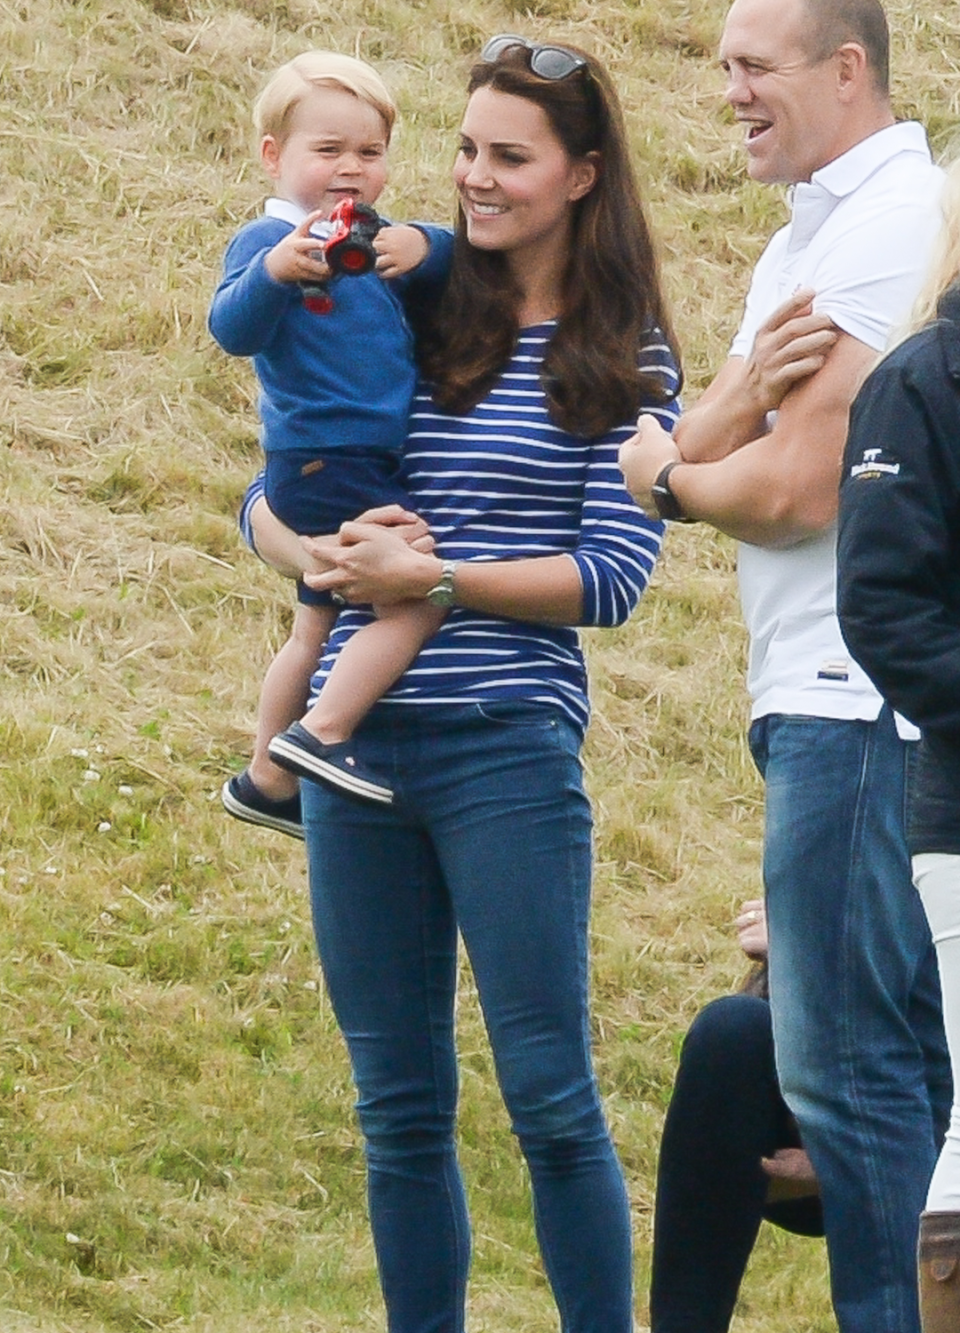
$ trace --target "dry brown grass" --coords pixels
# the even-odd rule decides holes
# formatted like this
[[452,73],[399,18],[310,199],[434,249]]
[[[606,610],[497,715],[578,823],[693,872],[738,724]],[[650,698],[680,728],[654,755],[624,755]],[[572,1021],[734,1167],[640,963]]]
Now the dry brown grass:
[[[263,72],[307,45],[332,45],[378,62],[398,93],[404,115],[386,207],[400,217],[449,215],[448,167],[469,56],[490,32],[512,28],[582,42],[607,60],[622,90],[675,305],[691,393],[723,359],[750,264],[783,211],[776,193],[744,183],[712,56],[723,3],[462,0],[374,0],[354,9],[308,0],[0,0],[5,121],[0,134],[0,400],[0,1052],[0,1325],[20,1333],[158,1329],[331,1333],[380,1327],[345,1060],[316,975],[299,847],[224,819],[216,792],[246,751],[261,672],[289,622],[289,591],[239,547],[233,512],[257,458],[251,372],[212,348],[203,319],[225,241],[263,194],[250,158],[249,105]],[[653,1164],[679,1036],[695,1009],[741,972],[729,928],[738,901],[758,887],[760,790],[744,749],[743,645],[727,542],[692,529],[672,534],[653,589],[629,628],[589,637],[596,714],[586,753],[598,814],[595,980],[598,1061],[638,1218],[638,1316],[643,1319]],[[463,1150],[478,1230],[473,1328],[501,1333],[554,1326],[533,1248],[523,1175],[499,1105],[467,978],[463,1006]],[[898,107],[922,116],[943,148],[958,121],[957,18],[932,4],[895,3]],[[763,1238],[737,1320],[738,1333],[829,1329],[822,1246],[771,1233]]]

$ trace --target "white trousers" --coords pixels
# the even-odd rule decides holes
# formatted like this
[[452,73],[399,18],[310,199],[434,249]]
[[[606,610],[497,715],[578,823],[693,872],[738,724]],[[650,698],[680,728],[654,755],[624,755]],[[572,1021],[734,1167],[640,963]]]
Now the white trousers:
[[912,862],[913,878],[926,912],[937,954],[941,983],[944,1023],[953,1077],[954,1099],[949,1128],[931,1183],[926,1206],[929,1212],[960,1212],[960,854],[924,853],[914,857]]

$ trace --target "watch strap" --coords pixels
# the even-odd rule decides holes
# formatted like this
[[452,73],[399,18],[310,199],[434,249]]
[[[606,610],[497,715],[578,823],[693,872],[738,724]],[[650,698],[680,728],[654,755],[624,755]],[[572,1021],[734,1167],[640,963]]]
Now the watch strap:
[[671,522],[690,523],[696,521],[685,514],[679,501],[671,488],[669,479],[673,470],[684,461],[680,459],[674,459],[667,463],[658,474],[651,488],[651,492],[660,518]]

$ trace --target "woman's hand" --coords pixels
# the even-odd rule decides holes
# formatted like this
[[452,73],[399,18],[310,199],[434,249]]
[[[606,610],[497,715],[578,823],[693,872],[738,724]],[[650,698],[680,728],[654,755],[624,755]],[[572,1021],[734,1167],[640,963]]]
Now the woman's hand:
[[657,509],[652,493],[652,487],[657,477],[667,463],[674,461],[682,461],[680,451],[670,434],[662,427],[657,419],[650,415],[642,415],[637,422],[637,433],[622,444],[619,453],[619,464],[628,490],[640,508],[646,513],[657,515]]
[[302,544],[310,557],[330,567],[327,573],[305,575],[305,582],[314,589],[336,592],[348,602],[387,605],[422,597],[440,581],[441,563],[437,557],[417,548],[418,544],[433,544],[426,526],[420,519],[394,505],[382,509],[369,511],[358,520],[344,524],[336,538],[302,538]]
[[436,543],[425,520],[416,513],[406,510],[395,504],[390,504],[373,508],[361,513],[356,521],[363,523],[374,523],[397,529],[402,537],[415,549],[424,553],[433,553]]
[[[421,520],[396,505],[368,511],[357,520],[343,525],[337,538],[301,538],[306,554],[330,567],[330,573],[305,575],[308,586],[336,592],[350,602],[390,605],[404,600],[421,599],[440,582],[443,570],[441,559],[429,553],[433,541]],[[458,564],[455,592],[457,605],[491,616],[537,624],[572,625],[581,623],[584,596],[578,564],[564,554],[506,561],[461,560]]]

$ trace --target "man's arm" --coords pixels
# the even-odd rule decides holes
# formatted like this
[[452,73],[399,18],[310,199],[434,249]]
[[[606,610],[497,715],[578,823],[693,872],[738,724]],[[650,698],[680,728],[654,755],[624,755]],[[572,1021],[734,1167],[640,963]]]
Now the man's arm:
[[[821,370],[791,389],[782,401],[773,428],[719,458],[706,461],[688,461],[680,446],[648,418],[641,418],[639,433],[622,448],[621,462],[629,488],[642,507],[653,506],[649,488],[664,465],[675,458],[680,463],[670,474],[670,487],[687,517],[705,522],[742,541],[765,547],[789,547],[826,529],[836,516],[840,468],[851,402],[878,354],[852,336],[840,333]],[[739,366],[728,363],[717,379],[713,403],[722,403],[724,394],[730,394]],[[688,446],[702,453],[711,400],[709,389],[697,428],[701,433],[700,446]]]
[[790,390],[822,368],[839,334],[830,317],[813,311],[814,290],[802,287],[778,307],[757,330],[749,356],[732,356],[694,406],[684,414],[674,433],[683,460],[695,462],[715,461],[766,433],[767,414],[777,409]]

